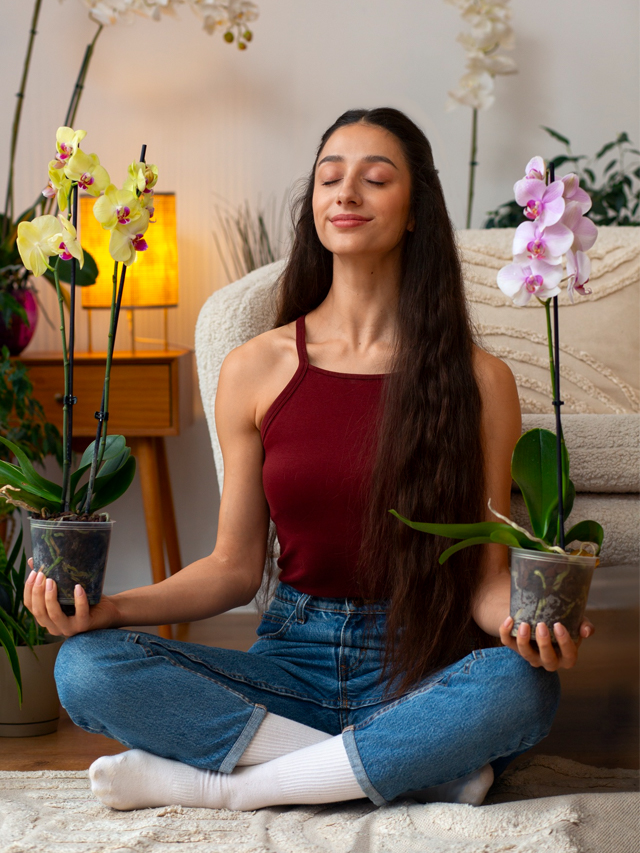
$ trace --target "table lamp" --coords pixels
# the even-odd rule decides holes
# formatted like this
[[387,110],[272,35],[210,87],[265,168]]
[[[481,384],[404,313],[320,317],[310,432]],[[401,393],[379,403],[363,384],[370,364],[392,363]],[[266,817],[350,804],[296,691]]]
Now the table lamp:
[[[162,308],[164,312],[164,349],[168,351],[168,308],[178,306],[178,279],[175,193],[155,193],[153,223],[147,233],[149,247],[146,251],[138,253],[136,262],[127,268],[121,308],[127,310],[131,339],[131,349],[134,353],[136,341],[155,342],[154,339],[135,339],[134,310],[142,308]],[[110,309],[113,285],[112,280],[114,263],[108,252],[110,233],[94,218],[92,210],[96,199],[86,194],[80,197],[80,236],[82,245],[95,259],[99,272],[96,284],[81,288],[82,306],[88,311],[88,351],[92,352],[91,337],[91,313],[93,309]]]

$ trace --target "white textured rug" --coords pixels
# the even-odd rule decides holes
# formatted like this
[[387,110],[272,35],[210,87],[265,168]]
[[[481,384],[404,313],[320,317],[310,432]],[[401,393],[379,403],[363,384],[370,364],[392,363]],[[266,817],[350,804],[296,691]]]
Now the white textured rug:
[[120,813],[104,806],[91,795],[86,771],[0,772],[0,853],[186,853],[421,853],[636,853],[640,846],[638,771],[589,767],[565,759],[538,756],[506,773],[494,786],[484,807],[438,804],[420,805],[409,799],[378,809],[368,801],[324,806],[281,807],[243,813],[222,810],[190,809],[177,806]]

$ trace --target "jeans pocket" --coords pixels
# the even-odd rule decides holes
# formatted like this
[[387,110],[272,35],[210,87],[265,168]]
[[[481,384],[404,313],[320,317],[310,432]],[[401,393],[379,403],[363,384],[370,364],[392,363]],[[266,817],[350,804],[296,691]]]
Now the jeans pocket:
[[295,617],[295,607],[288,603],[284,602],[279,599],[274,599],[268,609],[263,615],[256,633],[259,638],[266,639],[281,638],[288,630]]

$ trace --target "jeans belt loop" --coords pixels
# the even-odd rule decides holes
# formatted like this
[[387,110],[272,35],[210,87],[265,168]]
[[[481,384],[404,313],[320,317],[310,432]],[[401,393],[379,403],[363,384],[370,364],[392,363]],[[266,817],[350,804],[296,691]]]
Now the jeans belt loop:
[[310,597],[310,594],[302,594],[296,603],[295,612],[295,617],[297,622],[301,624],[305,622],[304,608]]

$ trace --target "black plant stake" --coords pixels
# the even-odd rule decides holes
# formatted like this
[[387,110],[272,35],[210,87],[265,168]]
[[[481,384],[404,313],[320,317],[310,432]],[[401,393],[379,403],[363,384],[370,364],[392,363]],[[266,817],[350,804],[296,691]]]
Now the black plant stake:
[[[560,546],[563,550],[565,546],[564,523],[563,486],[562,445],[563,440],[561,422],[561,412],[560,408],[564,403],[560,398],[559,337],[558,295],[553,296],[554,339],[554,394],[553,405],[555,409],[556,433],[557,472],[558,494],[558,537]],[[554,164],[550,162],[548,174],[549,184],[555,180],[555,171]]]
[[[68,385],[64,400],[64,406],[67,412],[67,419],[64,440],[66,444],[66,459],[71,461],[73,430],[73,405],[77,404],[77,399],[73,394],[73,374],[74,362],[75,328],[76,278],[77,262],[76,258],[72,256],[71,261],[70,290],[69,327],[68,362]],[[78,220],[78,186],[74,184],[72,190],[72,224],[77,231]],[[67,480],[67,488],[63,488],[63,512],[69,511],[70,491]]]

